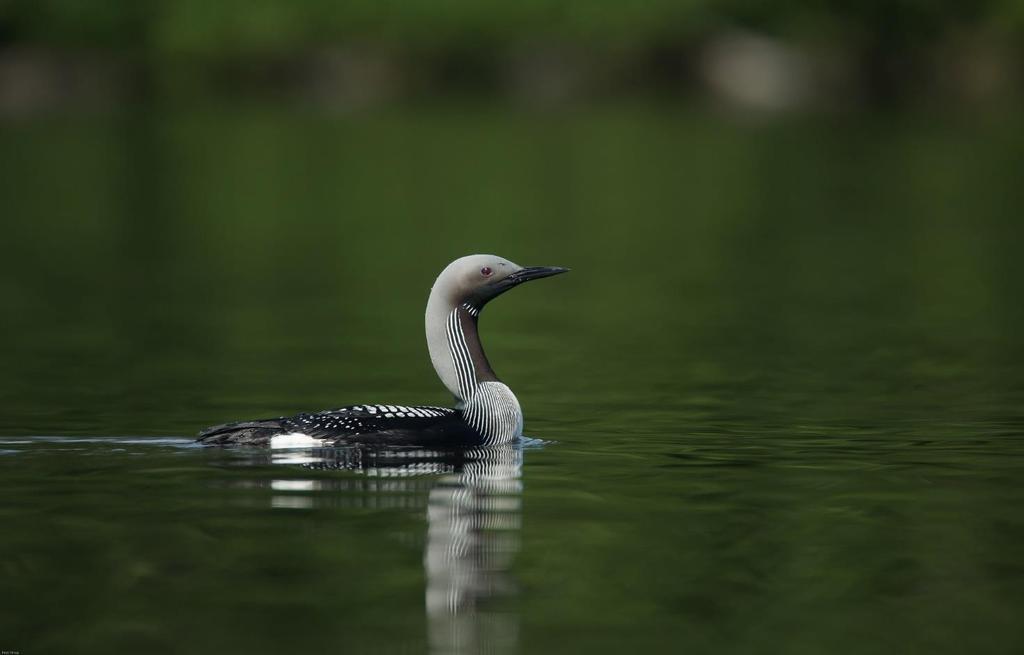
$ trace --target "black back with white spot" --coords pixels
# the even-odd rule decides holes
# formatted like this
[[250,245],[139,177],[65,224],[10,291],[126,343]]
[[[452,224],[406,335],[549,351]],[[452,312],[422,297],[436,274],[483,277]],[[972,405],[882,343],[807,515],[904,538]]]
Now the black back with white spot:
[[226,424],[209,428],[200,433],[198,441],[205,444],[218,445],[246,444],[251,445],[267,445],[274,436],[289,434],[300,434],[325,441],[325,445],[361,444],[476,445],[481,442],[480,435],[466,423],[460,411],[454,409],[428,406],[374,405],[355,405],[342,408],[314,413],[304,413],[289,417]]

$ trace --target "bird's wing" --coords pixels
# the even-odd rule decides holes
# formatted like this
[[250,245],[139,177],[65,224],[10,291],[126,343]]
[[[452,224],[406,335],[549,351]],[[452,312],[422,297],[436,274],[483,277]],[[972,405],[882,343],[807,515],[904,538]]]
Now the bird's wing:
[[226,424],[209,428],[200,433],[198,440],[202,443],[213,445],[267,445],[274,436],[296,434],[338,445],[352,443],[368,444],[385,443],[392,444],[427,445],[445,443],[473,445],[479,441],[478,435],[467,426],[460,411],[449,408],[425,406],[379,405],[356,405],[337,409],[313,413],[304,413],[289,417]]
[[300,433],[315,438],[328,439],[356,435],[373,434],[397,430],[422,430],[459,416],[457,410],[439,407],[422,406],[382,405],[356,405],[337,409],[313,413],[304,413],[284,420],[284,427],[290,432]]

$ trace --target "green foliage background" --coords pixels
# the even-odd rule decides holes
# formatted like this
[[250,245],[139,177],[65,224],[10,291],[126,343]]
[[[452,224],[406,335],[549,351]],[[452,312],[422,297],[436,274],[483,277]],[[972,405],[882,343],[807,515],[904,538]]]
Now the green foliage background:
[[105,2],[82,0],[9,0],[0,4],[0,28],[7,41],[69,46],[97,46],[151,53],[157,57],[189,56],[224,57],[289,53],[341,41],[365,41],[409,47],[443,48],[499,46],[520,41],[547,40],[570,42],[604,48],[641,48],[691,41],[725,27],[748,28],[787,38],[857,44],[877,37],[895,47],[918,45],[976,29],[1019,43],[1024,31],[1024,4],[1018,0],[912,0],[845,2],[837,0],[760,2],[752,0],[654,0],[638,3],[597,0],[565,2],[553,0],[447,0],[443,1],[411,0],[382,2],[371,0],[160,0]]

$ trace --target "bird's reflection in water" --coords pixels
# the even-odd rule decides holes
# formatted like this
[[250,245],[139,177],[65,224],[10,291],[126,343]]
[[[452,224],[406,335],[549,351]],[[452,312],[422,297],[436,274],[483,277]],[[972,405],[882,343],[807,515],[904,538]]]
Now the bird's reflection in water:
[[517,445],[475,449],[460,467],[443,476],[430,492],[428,506],[428,532],[424,558],[426,577],[426,606],[432,651],[446,653],[500,652],[513,650],[518,640],[516,617],[510,613],[488,612],[485,600],[511,596],[514,590],[508,571],[513,556],[518,551],[521,510],[521,473],[522,450]]
[[338,448],[292,450],[267,453],[273,463],[299,465],[313,469],[342,469],[363,474],[357,479],[271,480],[270,487],[283,493],[272,495],[272,506],[279,508],[308,508],[321,497],[294,492],[345,490],[368,492],[361,501],[375,507],[420,506],[426,498],[427,532],[423,556],[426,586],[425,603],[431,651],[437,653],[515,652],[518,640],[518,618],[513,612],[501,612],[497,601],[510,598],[516,591],[508,570],[519,545],[521,514],[521,470],[523,451],[521,444],[452,450]]

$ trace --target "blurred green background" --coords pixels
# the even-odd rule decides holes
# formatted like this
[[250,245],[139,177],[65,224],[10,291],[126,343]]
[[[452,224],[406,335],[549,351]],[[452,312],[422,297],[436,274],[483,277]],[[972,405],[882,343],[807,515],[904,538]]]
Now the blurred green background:
[[524,1],[375,2],[314,0],[89,2],[80,0],[7,0],[0,5],[0,110],[26,111],[73,100],[102,105],[132,99],[245,93],[282,95],[339,109],[458,92],[545,104],[642,92],[716,98],[755,108],[828,107],[832,109],[945,99],[970,104],[1002,103],[1017,98],[1024,33],[1024,4],[1017,0],[982,0],[968,3],[945,0],[758,2],[747,0],[660,0],[642,3]]

